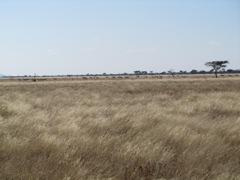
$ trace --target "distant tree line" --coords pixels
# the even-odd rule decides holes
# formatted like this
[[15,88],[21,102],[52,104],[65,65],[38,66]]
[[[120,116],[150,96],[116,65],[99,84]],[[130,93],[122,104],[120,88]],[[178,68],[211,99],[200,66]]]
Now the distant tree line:
[[58,75],[47,75],[39,76],[35,74],[34,76],[30,75],[18,76],[7,76],[10,77],[25,77],[23,78],[32,77],[36,78],[39,77],[59,77],[86,76],[94,77],[99,76],[121,76],[138,75],[136,76],[143,75],[172,75],[173,77],[178,74],[215,74],[216,78],[217,78],[219,73],[221,74],[225,74],[240,73],[240,69],[229,69],[225,70],[226,67],[229,62],[228,60],[225,60],[221,61],[216,61],[206,62],[205,65],[212,68],[212,69],[208,71],[202,70],[198,70],[194,69],[188,72],[189,71],[185,71],[181,70],[179,72],[175,72],[174,70],[165,71],[161,72],[157,72],[142,70],[136,70],[132,72],[134,73],[116,73],[118,74],[110,73],[110,74],[103,72],[105,73],[99,74],[78,74]]
[[[119,76],[136,75],[174,75],[172,76],[177,75],[197,74],[215,74],[215,73],[212,69],[208,71],[202,70],[198,70],[194,69],[190,71],[186,71],[180,70],[179,72],[173,71],[154,72],[152,71],[142,71],[138,70],[133,72],[134,73],[113,73],[91,74],[77,74],[59,75],[45,75],[39,76],[41,75],[32,76],[34,75],[15,76],[3,76],[6,77],[26,77],[24,78],[31,77],[36,77],[34,78],[43,77],[64,77],[81,76]],[[218,71],[218,73],[223,74],[229,74],[240,73],[240,69],[229,69],[225,70],[222,70]]]

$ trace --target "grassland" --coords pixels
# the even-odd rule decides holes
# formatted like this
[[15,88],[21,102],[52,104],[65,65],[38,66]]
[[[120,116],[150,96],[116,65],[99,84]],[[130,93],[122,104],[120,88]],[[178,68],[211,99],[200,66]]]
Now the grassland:
[[196,79],[148,79],[132,80],[128,79],[118,80],[92,80],[28,82],[0,82],[0,179],[127,179],[236,179],[240,179],[240,77],[230,77],[229,78],[207,79],[202,78]]

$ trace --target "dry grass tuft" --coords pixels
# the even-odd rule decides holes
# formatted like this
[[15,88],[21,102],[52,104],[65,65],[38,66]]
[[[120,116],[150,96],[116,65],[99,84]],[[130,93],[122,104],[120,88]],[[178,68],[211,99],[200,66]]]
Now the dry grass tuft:
[[76,81],[34,82],[0,82],[0,179],[124,179],[128,180],[137,179],[240,179],[240,79],[236,78],[227,79],[183,79],[169,80],[160,79],[120,80]]

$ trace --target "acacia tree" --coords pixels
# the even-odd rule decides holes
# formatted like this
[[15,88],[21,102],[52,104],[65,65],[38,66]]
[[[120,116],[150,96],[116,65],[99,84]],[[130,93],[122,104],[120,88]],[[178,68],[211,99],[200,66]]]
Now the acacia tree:
[[172,75],[173,78],[175,74],[173,69],[169,70],[168,73]]
[[225,61],[218,61],[206,62],[205,65],[209,67],[213,67],[212,68],[211,72],[212,70],[215,74],[216,78],[218,77],[217,74],[219,70],[224,70],[224,69],[227,65],[229,62],[228,60],[223,60]]

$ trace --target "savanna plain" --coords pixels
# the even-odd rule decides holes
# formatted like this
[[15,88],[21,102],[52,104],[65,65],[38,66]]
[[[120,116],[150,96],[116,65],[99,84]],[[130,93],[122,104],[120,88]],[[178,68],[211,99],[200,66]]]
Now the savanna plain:
[[229,77],[227,78],[149,79],[93,80],[26,82],[0,82],[0,179],[61,179],[65,180],[86,179],[110,179],[114,180],[163,179],[240,179],[240,77]]

